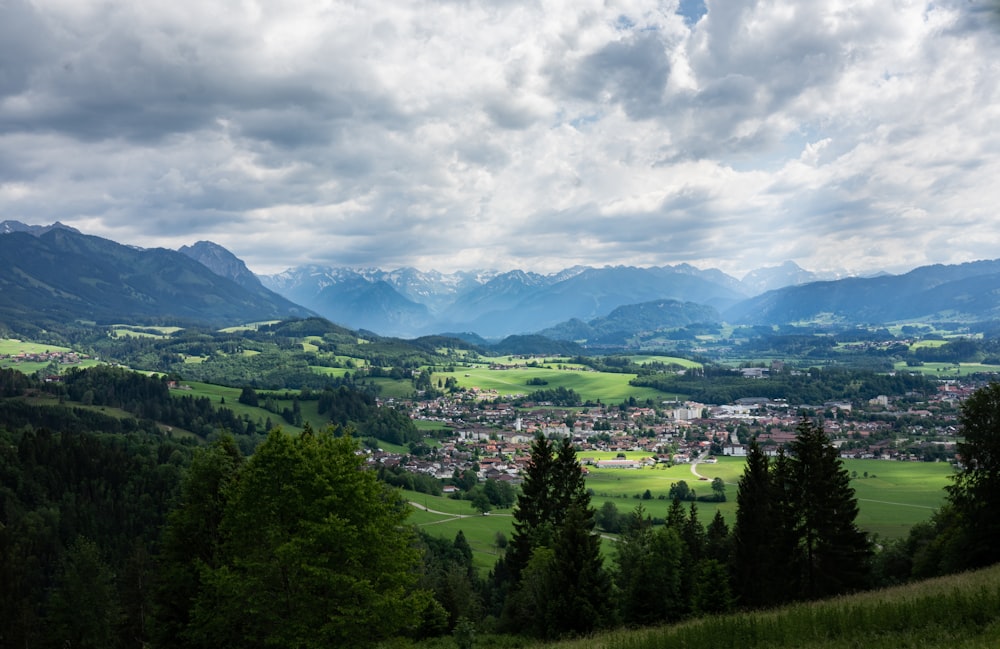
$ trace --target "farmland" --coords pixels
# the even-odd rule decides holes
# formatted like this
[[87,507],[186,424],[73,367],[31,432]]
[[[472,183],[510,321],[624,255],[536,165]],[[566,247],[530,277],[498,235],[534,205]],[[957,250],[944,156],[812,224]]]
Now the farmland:
[[[432,384],[436,384],[439,379],[445,380],[453,376],[460,387],[468,389],[475,387],[485,391],[493,390],[503,397],[518,394],[526,395],[542,387],[573,389],[585,401],[618,402],[633,397],[638,400],[653,399],[659,401],[673,397],[655,389],[631,386],[628,382],[637,375],[632,374],[599,372],[575,369],[560,369],[553,367],[521,367],[513,369],[494,369],[478,367],[459,368],[454,372],[436,372],[432,374]],[[545,381],[536,385],[529,385],[528,380]]]
[[[844,460],[844,468],[852,475],[851,486],[855,489],[860,511],[858,521],[861,528],[882,538],[901,538],[915,524],[928,520],[934,510],[943,503],[946,486],[953,471],[947,463],[905,462],[870,460]],[[628,469],[588,467],[587,487],[592,490],[592,505],[599,510],[607,502],[613,502],[620,513],[630,513],[639,503],[653,518],[664,518],[669,506],[668,495],[672,484],[683,480],[700,495],[710,495],[709,481],[718,476],[727,484],[727,501],[723,503],[697,502],[699,518],[703,524],[709,523],[718,508],[731,527],[735,519],[736,485],[745,464],[744,459],[726,457],[713,464],[699,463],[695,469],[705,480],[693,474],[691,465],[683,464],[666,467]],[[406,492],[407,499],[416,504],[409,521],[433,535],[452,539],[460,529],[464,532],[473,550],[475,563],[481,569],[490,568],[496,559],[495,537],[498,531],[510,537],[512,529],[511,510],[498,510],[484,517],[475,512],[470,502]],[[641,459],[644,455],[627,453],[627,459]],[[606,459],[599,454],[586,453],[589,458]],[[440,514],[423,511],[419,507],[446,513]],[[652,499],[641,499],[647,489]]]

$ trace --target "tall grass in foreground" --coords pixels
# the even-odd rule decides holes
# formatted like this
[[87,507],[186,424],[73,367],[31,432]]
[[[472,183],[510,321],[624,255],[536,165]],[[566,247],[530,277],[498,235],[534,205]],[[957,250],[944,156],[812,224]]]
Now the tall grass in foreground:
[[558,649],[674,649],[741,649],[786,647],[836,649],[857,648],[971,648],[1000,646],[1000,570],[1000,565],[986,570],[947,577],[895,588],[819,602],[798,604],[771,611],[752,612],[705,618],[674,626],[616,632],[557,644]]
[[[798,604],[770,611],[760,611],[702,618],[676,625],[629,630],[623,629],[578,639],[549,644],[510,636],[478,636],[472,645],[478,649],[867,649],[996,649],[1000,646],[1000,569],[999,565],[988,569],[941,578],[904,586],[817,602]],[[387,647],[417,647],[421,649],[448,649],[457,646],[453,638],[440,638],[420,643],[388,643]]]

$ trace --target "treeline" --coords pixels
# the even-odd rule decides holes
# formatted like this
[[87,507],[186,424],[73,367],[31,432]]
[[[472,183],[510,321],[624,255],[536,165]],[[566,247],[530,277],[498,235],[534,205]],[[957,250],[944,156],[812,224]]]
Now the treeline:
[[[146,432],[115,434],[59,431],[25,425],[14,432],[10,426],[0,427],[0,584],[0,647],[110,647],[139,646],[139,640],[148,636],[148,620],[151,616],[156,549],[166,516],[177,495],[182,473],[192,454],[192,445]],[[94,423],[109,423],[110,417]]]
[[[420,442],[424,437],[406,414],[392,407],[380,406],[370,393],[342,385],[335,388],[328,387],[320,391],[304,390],[299,393],[258,392],[251,387],[244,387],[239,398],[240,403],[263,408],[281,415],[287,421],[297,426],[303,425],[300,402],[313,400],[317,402],[318,413],[326,417],[330,423],[343,427],[353,427],[361,437],[369,437],[399,445]],[[278,406],[290,402],[291,406]]]
[[702,369],[689,369],[682,374],[668,373],[639,376],[630,381],[630,385],[655,388],[665,392],[683,394],[695,401],[706,403],[731,403],[742,398],[784,399],[791,404],[809,404],[818,405],[828,401],[843,400],[868,400],[880,395],[903,396],[910,392],[930,394],[937,388],[931,380],[919,374],[899,373],[893,375],[837,367],[815,368],[800,371],[787,369],[770,373],[767,377],[760,379],[744,378],[738,371],[718,366],[706,366]]

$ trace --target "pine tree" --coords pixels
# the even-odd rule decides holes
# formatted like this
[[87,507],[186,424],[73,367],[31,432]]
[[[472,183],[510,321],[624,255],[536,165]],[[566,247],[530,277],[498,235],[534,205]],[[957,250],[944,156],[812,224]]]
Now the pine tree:
[[514,520],[512,536],[505,559],[505,571],[513,583],[519,581],[521,572],[530,560],[532,550],[538,545],[546,545],[550,542],[551,482],[554,460],[552,442],[540,435],[534,441],[531,448],[531,458],[526,471],[522,478],[521,490],[513,515]]
[[[607,616],[597,614],[610,609],[610,582],[604,570],[599,549],[600,540],[594,531],[596,512],[591,505],[575,450],[568,439],[562,439],[556,453],[551,441],[539,435],[532,446],[532,455],[515,511],[513,537],[506,557],[494,571],[494,582],[504,575],[509,576],[509,583],[497,583],[499,589],[509,586],[502,619],[508,628],[522,632],[527,629],[540,636],[553,638],[553,634],[588,632],[606,621]],[[579,611],[590,611],[582,616]]]
[[682,603],[681,584],[682,561],[684,554],[684,545],[677,531],[665,526],[653,531],[651,521],[640,506],[631,517],[631,523],[623,534],[617,546],[616,559],[617,563],[616,582],[619,592],[621,619],[629,625],[647,625],[679,620],[687,606]]
[[964,440],[958,447],[963,469],[955,476],[953,484],[947,487],[948,501],[954,516],[948,532],[953,540],[942,561],[955,568],[973,568],[985,566],[1000,561],[1000,517],[997,513],[1000,502],[1000,383],[991,383],[972,394],[963,404],[960,419]]
[[736,593],[742,605],[752,607],[765,605],[771,602],[766,585],[771,577],[771,542],[774,532],[772,505],[772,485],[768,459],[755,439],[750,442],[745,469],[738,483],[736,519],[733,531],[733,541],[734,585]]
[[847,470],[843,467],[837,449],[833,446],[820,425],[804,420],[797,427],[797,436],[790,448],[792,455],[791,484],[798,516],[796,531],[802,568],[800,590],[802,596],[812,598],[835,595],[867,586],[870,573],[871,547],[866,535],[856,524],[858,506]]

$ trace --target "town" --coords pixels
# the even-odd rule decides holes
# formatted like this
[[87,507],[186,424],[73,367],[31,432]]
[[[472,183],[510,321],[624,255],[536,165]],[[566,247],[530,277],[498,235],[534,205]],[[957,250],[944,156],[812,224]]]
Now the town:
[[[495,479],[516,484],[528,461],[530,444],[535,435],[571,437],[582,464],[608,468],[633,469],[662,463],[677,464],[723,456],[746,456],[748,442],[755,437],[766,453],[772,455],[795,437],[795,430],[804,417],[818,419],[844,459],[875,459],[891,461],[955,461],[959,406],[984,380],[980,377],[942,381],[933,393],[891,397],[884,395],[859,403],[836,401],[819,404],[795,404],[763,398],[742,399],[730,404],[665,401],[572,408],[559,407],[544,402],[513,405],[519,395],[503,397],[494,390],[469,389],[425,400],[386,400],[384,404],[404,409],[425,429],[439,423],[435,445],[413,445],[409,454],[374,450],[370,462],[446,480],[472,469],[481,481]],[[596,460],[587,454],[595,452],[616,452],[615,458]],[[748,381],[761,379],[757,374],[743,372]]]

